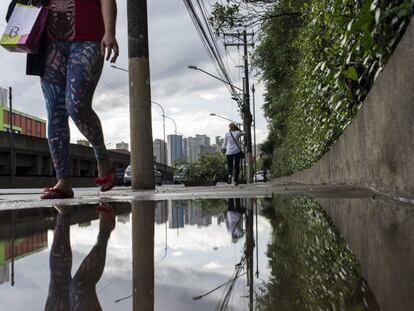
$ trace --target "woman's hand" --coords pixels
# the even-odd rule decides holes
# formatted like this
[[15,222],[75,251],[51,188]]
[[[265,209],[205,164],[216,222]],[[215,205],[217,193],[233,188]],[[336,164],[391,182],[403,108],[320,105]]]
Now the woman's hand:
[[[105,34],[101,42],[101,52],[102,56],[106,58],[107,62],[110,58],[110,63],[115,63],[117,58],[119,54],[119,48],[115,35],[105,33]],[[112,54],[112,59],[111,57]]]

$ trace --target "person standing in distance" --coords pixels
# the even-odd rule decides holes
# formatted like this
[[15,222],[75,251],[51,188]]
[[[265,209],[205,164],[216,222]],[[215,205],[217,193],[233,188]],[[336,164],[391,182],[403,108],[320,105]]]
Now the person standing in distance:
[[240,160],[243,154],[242,150],[240,147],[240,137],[246,134],[242,131],[241,131],[236,124],[230,122],[229,127],[229,131],[225,134],[223,143],[222,148],[223,152],[225,152],[227,160],[228,176],[228,184],[232,184],[232,178],[234,178],[235,185],[238,185],[240,168]]

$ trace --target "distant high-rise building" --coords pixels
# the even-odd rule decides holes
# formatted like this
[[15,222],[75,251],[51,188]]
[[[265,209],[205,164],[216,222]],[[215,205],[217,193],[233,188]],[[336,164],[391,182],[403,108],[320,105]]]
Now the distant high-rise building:
[[153,152],[154,160],[159,163],[164,164],[166,164],[167,159],[165,159],[167,147],[167,145],[165,141],[160,139],[155,139],[153,143]]
[[189,159],[189,143],[188,138],[183,138],[182,143],[182,161],[188,161]]
[[215,146],[217,151],[220,151],[222,147],[224,140],[224,138],[220,136],[216,136],[215,139]]
[[129,151],[129,147],[128,143],[122,142],[121,143],[117,143],[116,145],[116,149],[119,150],[125,150]]
[[175,135],[168,135],[167,139],[168,143],[168,165],[173,165],[178,162],[182,160],[182,137],[183,136],[174,134]]
[[162,201],[160,201],[156,202],[155,213],[155,223],[158,224],[162,224],[168,221],[168,201],[166,200]]
[[187,154],[189,162],[190,161],[195,161],[199,160],[202,154],[202,145],[204,153],[207,150],[206,147],[210,147],[210,138],[206,135],[204,135],[196,134],[195,137],[189,137],[188,140],[188,150]]
[[209,146],[210,146],[210,138],[206,135],[202,134],[204,135],[197,134],[196,133],[195,138],[200,140],[200,145]]
[[215,153],[217,152],[217,150],[215,146],[209,146],[201,145],[200,148],[200,157],[204,155]]
[[169,229],[183,228],[185,223],[184,218],[185,212],[188,204],[187,201],[178,200],[176,201],[170,201],[168,215]]
[[9,270],[10,263],[2,263],[0,266],[0,285],[9,281],[10,281],[10,268]]
[[2,106],[7,107],[8,105],[8,93],[7,89],[5,89],[0,87],[0,106]]

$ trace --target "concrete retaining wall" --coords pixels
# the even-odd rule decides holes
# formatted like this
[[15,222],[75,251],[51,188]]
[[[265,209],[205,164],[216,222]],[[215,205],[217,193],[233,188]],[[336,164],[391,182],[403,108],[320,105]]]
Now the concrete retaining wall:
[[312,167],[287,177],[278,178],[275,183],[336,184],[345,184],[358,185],[372,188],[382,192],[398,196],[413,197],[414,193],[414,21],[408,28],[403,38],[388,62],[384,70],[376,81],[357,116],[327,154]]

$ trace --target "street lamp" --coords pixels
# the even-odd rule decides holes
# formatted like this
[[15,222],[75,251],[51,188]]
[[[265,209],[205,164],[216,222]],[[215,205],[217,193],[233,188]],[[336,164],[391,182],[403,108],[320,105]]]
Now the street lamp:
[[198,67],[193,65],[189,65],[188,68],[191,69],[200,71],[222,82],[238,90],[243,92],[244,91],[240,88],[232,84],[228,81],[222,79]]
[[[158,103],[154,101],[151,102],[161,108],[162,112],[163,122],[163,138],[165,144],[166,142],[165,123],[165,121],[166,116],[165,115],[165,111],[163,107]],[[164,144],[164,164],[166,167],[167,163],[167,151]],[[164,169],[165,171],[165,168]]]
[[164,115],[163,114],[164,117],[172,121],[173,121],[173,122],[175,126],[175,131],[174,131],[176,135],[177,133],[177,125],[175,121],[175,120],[168,116]]
[[210,113],[210,116],[213,116],[226,120],[238,125],[239,126],[242,124],[233,120],[220,115],[214,113]]

